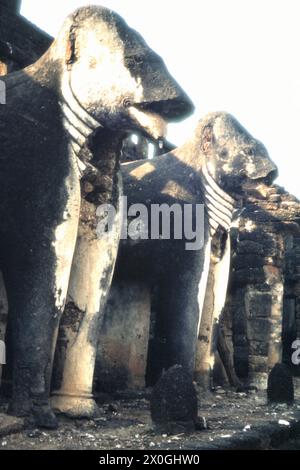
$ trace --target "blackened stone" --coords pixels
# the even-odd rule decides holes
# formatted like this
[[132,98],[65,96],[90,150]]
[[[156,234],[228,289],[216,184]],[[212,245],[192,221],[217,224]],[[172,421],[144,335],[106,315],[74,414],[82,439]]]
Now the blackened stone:
[[199,431],[208,429],[208,426],[206,418],[201,416],[197,416],[197,417],[194,423],[195,427],[196,430]]
[[[14,14],[18,12],[18,8],[17,1],[8,0],[6,1],[0,0],[0,43],[2,46],[1,56],[5,63],[9,60],[10,68],[14,71],[33,63],[39,59],[51,45],[53,38],[32,24],[25,18],[23,16]],[[6,50],[2,48],[9,42],[9,48]],[[7,2],[7,6],[3,4]]]
[[269,338],[271,326],[271,322],[270,319],[266,318],[256,318],[253,316],[251,316],[251,320],[249,317],[247,331],[249,340],[260,341],[266,341],[266,338]]
[[[270,317],[272,309],[273,301],[273,296],[269,293],[262,293],[258,291],[252,291],[248,296],[248,316],[251,318],[266,318]],[[267,337],[264,337],[264,341],[265,339]]]
[[262,285],[265,281],[265,274],[263,269],[262,267],[260,268],[253,268],[241,269],[234,271],[233,272],[232,278],[232,282],[236,287],[243,286],[247,284],[258,284]]
[[263,266],[264,266],[264,258],[261,256],[254,254],[240,254],[237,256],[233,256],[232,260],[232,264],[235,269],[237,270],[251,268],[259,268]]
[[157,429],[161,431],[174,432],[178,432],[178,430],[195,430],[195,423],[197,423],[197,414],[198,404],[196,391],[191,377],[181,365],[175,365],[166,371],[161,377],[153,389],[150,400],[151,418]]
[[246,240],[247,241],[253,241],[264,246],[264,241],[265,235],[262,231],[257,229],[258,230],[256,230],[252,232],[244,231],[246,232],[241,231],[239,234],[239,240],[242,241]]
[[249,368],[249,354],[248,345],[243,346],[245,347],[240,346],[236,346],[234,349],[234,364],[235,370],[239,378],[244,379],[248,378]]
[[21,0],[0,0],[0,9],[4,8],[3,7],[8,9],[16,13],[20,11],[21,4]]
[[263,341],[255,341],[253,340],[249,342],[249,355],[256,356],[262,356],[267,357],[268,355],[268,342],[266,342],[265,337]]
[[279,364],[279,363],[274,366],[269,375],[267,393],[269,402],[292,403],[294,400],[294,390],[293,379],[292,374],[289,368],[286,364]]
[[266,373],[267,375],[268,370],[267,361],[267,357],[256,355],[251,355],[249,354],[248,358],[249,364],[249,368],[257,373]]
[[254,241],[248,240],[244,240],[240,242],[239,242],[237,246],[237,250],[239,254],[255,254],[262,255],[264,252],[263,246],[261,244]]

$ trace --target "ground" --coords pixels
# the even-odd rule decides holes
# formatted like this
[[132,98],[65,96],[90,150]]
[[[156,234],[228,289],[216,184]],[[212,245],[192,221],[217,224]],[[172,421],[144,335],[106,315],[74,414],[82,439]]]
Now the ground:
[[92,421],[82,420],[70,420],[64,417],[59,418],[60,425],[58,430],[54,431],[31,429],[24,429],[22,420],[11,418],[4,414],[7,404],[3,397],[0,403],[0,450],[31,449],[48,450],[63,450],[142,449],[152,450],[169,449],[252,449],[256,448],[271,449],[275,448],[300,449],[300,387],[299,385],[294,406],[288,406],[284,404],[268,405],[265,392],[250,391],[246,394],[220,388],[204,397],[199,404],[199,414],[207,419],[208,429],[191,433],[178,432],[174,434],[155,434],[151,421],[149,409],[149,396],[148,392],[119,394],[112,397],[99,397],[100,417]]

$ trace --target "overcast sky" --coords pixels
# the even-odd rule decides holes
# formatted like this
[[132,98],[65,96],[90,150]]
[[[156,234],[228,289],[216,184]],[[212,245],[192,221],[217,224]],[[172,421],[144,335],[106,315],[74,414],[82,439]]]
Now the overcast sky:
[[[170,126],[169,139],[179,146],[190,135],[198,119],[208,112],[222,110],[232,113],[252,134],[266,145],[272,158],[279,167],[280,175],[278,182],[300,198],[300,115],[300,0],[109,0],[91,2],[112,8],[123,16],[129,24],[142,34],[150,46],[163,57],[170,71],[192,98],[196,106],[196,115],[182,123]],[[77,7],[89,3],[78,0],[47,0],[40,2],[33,0],[23,0],[22,14],[42,28],[55,36],[67,14]]]

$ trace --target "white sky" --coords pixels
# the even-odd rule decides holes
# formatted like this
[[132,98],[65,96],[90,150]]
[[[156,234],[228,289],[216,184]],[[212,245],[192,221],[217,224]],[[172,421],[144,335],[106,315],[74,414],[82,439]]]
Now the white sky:
[[[163,57],[171,73],[190,96],[196,105],[196,115],[182,123],[170,126],[169,139],[179,146],[190,135],[199,117],[203,116],[208,112],[222,110],[230,112],[257,138],[265,144],[272,158],[279,167],[280,176],[277,182],[300,198],[300,131],[300,0],[104,0],[91,3],[110,7],[123,16],[128,23],[142,34],[150,46]],[[23,0],[22,14],[43,29],[55,36],[67,14],[77,7],[89,3],[81,0],[49,0],[41,2],[34,0]]]

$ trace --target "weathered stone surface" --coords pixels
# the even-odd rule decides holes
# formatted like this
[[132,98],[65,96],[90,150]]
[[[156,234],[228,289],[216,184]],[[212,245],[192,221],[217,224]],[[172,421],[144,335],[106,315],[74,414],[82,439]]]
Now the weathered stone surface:
[[136,282],[125,281],[114,283],[110,293],[109,299],[105,311],[104,321],[99,338],[98,349],[94,379],[97,391],[110,392],[117,390],[142,388],[145,387],[145,379],[147,362],[148,344],[150,321],[150,292],[147,286]]
[[[268,374],[267,372],[260,372],[256,370],[255,369],[250,363],[249,365],[249,371],[247,379],[247,383],[252,387],[254,387],[258,390],[264,390],[264,392],[267,388]],[[267,362],[267,358],[265,358],[265,362]]]
[[283,280],[282,271],[281,269],[275,266],[269,265],[265,265],[264,268],[264,270],[268,284],[269,285],[278,283],[282,285]]
[[247,328],[247,337],[251,340],[260,341],[264,341],[269,337],[271,324],[270,323],[269,319],[261,318],[255,318],[251,319],[248,319]]
[[24,420],[20,418],[13,417],[6,414],[1,414],[0,412],[0,437],[19,432],[23,429],[24,429]]
[[234,361],[235,369],[237,374],[241,379],[245,379],[248,377],[249,367],[249,351],[248,344],[247,340],[243,346],[236,346],[235,341],[236,340],[233,341],[234,347]]
[[264,264],[264,259],[260,256],[253,254],[249,253],[251,254],[243,254],[239,256],[233,256],[232,260],[232,264],[233,266],[236,270],[254,268],[258,268],[263,266]]
[[287,363],[291,363],[292,342],[296,339],[297,335],[296,307],[296,303],[294,298],[284,298],[283,308],[282,329],[283,355],[283,362]]
[[262,292],[255,290],[247,292],[245,299],[245,305],[247,312],[247,316],[249,320],[259,318],[266,318],[270,316],[272,305],[273,299],[271,294]]
[[[274,185],[270,187],[260,185],[254,190],[250,188],[248,202],[246,209],[240,217],[234,248],[235,259],[234,264],[235,270],[232,275],[231,284],[231,304],[227,307],[232,310],[233,320],[233,338],[235,361],[240,373],[244,373],[240,365],[248,369],[248,381],[264,386],[268,370],[281,360],[282,348],[282,321],[283,303],[285,295],[291,297],[296,294],[297,268],[298,264],[294,242],[299,232],[298,222],[300,210],[300,205],[296,198],[286,193],[284,189]],[[242,343],[245,334],[248,344],[248,348]],[[288,323],[297,323],[291,317]],[[296,312],[291,312],[290,317],[296,316]],[[239,355],[243,355],[243,360],[239,362]],[[286,280],[284,290],[284,275]],[[245,352],[249,353],[248,359]]]
[[[136,243],[122,242],[117,270],[118,275],[126,277],[130,276],[144,279],[159,290],[157,317],[161,318],[155,333],[158,339],[159,357],[167,358],[166,368],[175,363],[186,364],[191,368],[194,362],[187,358],[192,358],[194,339],[191,334],[196,330],[193,326],[198,315],[200,302],[196,306],[194,301],[197,296],[203,298],[204,290],[201,285],[201,295],[193,290],[199,283],[201,276],[206,276],[206,272],[200,268],[200,258],[204,250],[198,253],[199,258],[194,265],[194,256],[182,250],[183,244],[143,242],[138,240]],[[177,149],[162,157],[150,162],[136,162],[122,166],[124,191],[130,204],[143,203],[148,207],[152,204],[169,203],[188,201],[193,203],[202,199],[208,189],[201,189],[201,183],[204,161],[213,154],[215,148],[211,144],[211,135],[218,129],[214,140],[217,144],[221,129],[226,129],[226,138],[228,155],[227,160],[234,159],[237,143],[244,145],[245,139],[243,134],[230,143],[234,128],[232,119],[224,114],[215,113],[200,121],[193,140],[185,145],[183,149]],[[203,346],[207,347],[206,363],[197,361],[197,371],[209,371],[211,350],[211,324],[199,334]],[[230,181],[226,186],[229,197],[231,186],[235,194],[238,186],[238,175],[234,170],[233,175],[226,175]],[[220,222],[219,233],[223,233],[220,251],[213,255],[222,259],[225,242],[222,222],[211,219],[212,227]],[[261,165],[261,158],[253,158],[253,171],[258,163],[259,171],[264,173],[272,168],[265,162]],[[223,305],[215,289],[209,289],[212,293],[212,303],[218,307],[213,311],[221,310]],[[265,151],[259,145],[251,150],[253,157]],[[222,293],[226,288],[226,273],[222,277]],[[254,143],[252,138],[247,144],[247,152]],[[238,167],[244,164],[238,152]],[[215,123],[220,119],[223,123],[216,128]],[[207,309],[202,318],[206,322]],[[217,325],[219,315],[212,322]],[[210,217],[214,217],[211,208],[210,204]],[[254,175],[249,174],[249,180]],[[272,169],[269,176],[274,174]],[[224,334],[226,338],[231,336]],[[199,140],[203,140],[202,145]]]
[[267,357],[268,355],[268,347],[269,345],[267,341],[265,336],[262,340],[263,341],[255,341],[253,340],[249,342],[249,354],[255,356],[255,355]]
[[265,281],[265,274],[263,269],[261,268],[250,268],[246,269],[240,269],[232,272],[232,284],[236,287],[241,286],[245,286],[249,284],[263,284]]
[[[140,131],[156,139],[163,137],[166,121],[182,118],[194,110],[190,100],[168,72],[161,58],[150,49],[142,38],[114,12],[99,6],[87,6],[78,10],[67,18],[58,37],[41,60],[22,71],[2,78],[9,95],[6,106],[1,107],[1,141],[6,143],[1,148],[2,185],[1,210],[8,214],[13,213],[16,201],[24,201],[19,208],[24,217],[2,217],[1,232],[13,249],[2,247],[1,265],[7,273],[11,264],[16,262],[13,276],[6,276],[11,309],[22,316],[22,328],[12,328],[15,347],[14,393],[11,413],[33,413],[38,426],[56,427],[56,419],[49,406],[47,411],[53,425],[46,416],[45,410],[48,399],[52,352],[56,340],[58,324],[69,288],[70,298],[65,306],[69,315],[68,304],[75,305],[77,313],[64,330],[70,334],[65,349],[66,365],[59,390],[56,394],[56,408],[80,417],[87,416],[88,408],[93,412],[96,405],[92,401],[92,382],[99,325],[111,279],[117,251],[119,230],[101,238],[96,233],[96,215],[95,194],[84,195],[80,204],[80,177],[85,167],[98,176],[107,190],[105,196],[113,203],[119,199],[119,148],[105,154],[110,163],[103,167],[103,155],[100,142],[108,149],[108,141],[119,143],[128,129]],[[3,54],[19,68],[39,58],[51,41],[24,19],[7,11],[0,19],[0,37]],[[93,49],[91,66],[86,62],[94,43],[100,51]],[[135,106],[137,100],[147,104],[147,110]],[[63,236],[56,236],[58,227],[63,228]],[[22,273],[16,282],[17,264]],[[114,220],[114,228],[121,221],[117,215]],[[20,166],[20,154],[27,164]],[[23,256],[13,255],[19,250],[23,252]],[[137,73],[139,78],[138,84],[134,78]],[[144,60],[135,60],[138,54]],[[87,162],[93,158],[93,166]],[[9,195],[13,187],[14,196]],[[46,314],[47,320],[40,319]],[[16,293],[20,287],[22,294]],[[35,411],[40,407],[40,414]]]
[[[300,296],[300,283],[298,282],[296,283],[295,283],[292,289],[292,291],[295,296],[296,297]],[[298,275],[297,278],[299,277]]]
[[259,227],[257,228],[254,224],[253,230],[249,231],[245,229],[245,225],[247,224],[247,220],[242,220],[240,221],[239,230],[239,240],[242,241],[252,241],[265,247],[267,243],[263,230]]
[[257,254],[261,255],[264,253],[264,249],[262,244],[255,242],[257,241],[247,240],[243,240],[238,243],[237,248],[237,253],[242,254],[248,254],[246,255],[253,254]]
[[[241,334],[235,334],[234,340],[236,348],[237,347],[244,347],[247,342],[247,338],[245,334],[244,333],[243,335],[244,331],[243,329],[243,333]],[[246,324],[245,325],[246,327]]]
[[294,390],[293,379],[292,374],[288,366],[284,364],[276,364],[271,371],[269,375],[267,392],[268,396],[268,400],[271,402],[279,402],[292,403],[294,400]]
[[0,0],[0,13],[3,8],[4,8],[16,13],[20,11],[21,4],[21,0]]
[[183,428],[193,428],[197,419],[197,394],[190,375],[186,372],[182,366],[175,365],[164,373],[153,389],[150,401],[151,417],[154,424],[160,428],[165,428],[169,430],[178,429],[177,426],[183,426]]
[[253,371],[260,373],[267,373],[268,371],[267,357],[262,356],[258,355],[250,355],[250,353],[248,357],[249,363],[249,369],[251,369],[253,375]]
[[[286,342],[288,356],[291,338],[300,334],[300,307],[295,300],[300,294],[300,240],[296,235],[300,219],[299,201],[276,185],[269,187],[262,184],[255,188],[250,188],[248,203],[240,221],[239,238],[234,250],[233,271],[231,282],[234,295],[229,308],[232,315],[234,354],[240,375],[245,377],[250,363],[250,374],[261,376],[261,361],[252,357],[258,357],[269,364],[278,356],[280,347],[275,345],[275,355],[273,346],[280,336],[281,307],[282,303],[281,294],[274,295],[279,285],[283,283],[282,273],[284,268],[285,282],[284,296],[288,298],[288,305],[296,303],[295,307],[283,308],[283,342]],[[13,14],[19,10],[20,0],[0,0],[0,15],[1,40],[10,42],[13,46],[11,52],[0,42],[0,75],[33,62],[48,48],[52,41],[51,37],[35,28],[26,20]],[[116,378],[128,384],[130,381],[127,374],[129,354],[119,351],[119,358],[125,359],[126,369],[116,369]],[[281,237],[282,232],[294,233],[291,239],[290,253],[284,254]],[[3,337],[6,320],[5,314],[0,316],[0,338]],[[139,155],[145,156],[147,145],[139,147]],[[139,345],[145,340],[146,334],[139,337]],[[135,357],[139,358],[139,346],[135,351]],[[239,297],[239,306],[234,301],[235,295]],[[137,361],[131,367],[136,368]],[[268,329],[268,318],[271,322]],[[143,354],[142,362],[146,361]],[[237,289],[241,286],[247,289]],[[247,230],[251,225],[252,231]],[[260,319],[266,319],[260,323]]]
[[235,292],[235,300],[237,301],[232,302],[231,307],[234,313],[233,318],[233,326],[234,334],[236,338],[241,337],[246,337],[246,333],[247,319],[245,313],[245,298],[246,292],[244,289],[240,289]]

